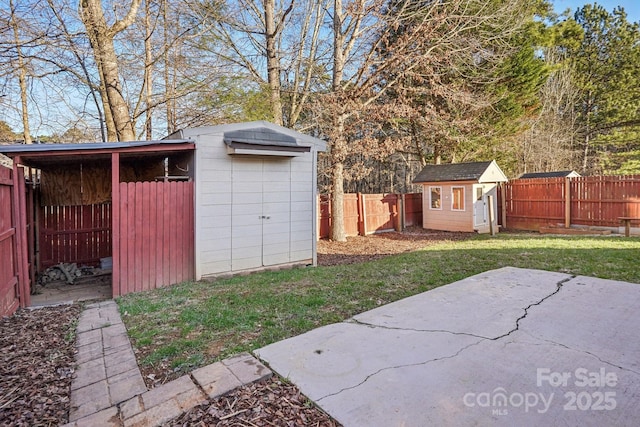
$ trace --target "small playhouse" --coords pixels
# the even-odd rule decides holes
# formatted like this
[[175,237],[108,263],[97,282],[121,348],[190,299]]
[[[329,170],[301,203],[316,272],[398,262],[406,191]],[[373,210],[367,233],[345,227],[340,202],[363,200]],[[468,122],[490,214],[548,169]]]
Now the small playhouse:
[[498,183],[509,181],[495,161],[482,162],[430,165],[426,165],[412,182],[423,185],[423,228],[438,230],[486,233],[498,230],[497,219],[497,191]]
[[0,145],[0,152],[12,158],[14,187],[25,191],[12,191],[11,202],[16,234],[15,244],[7,255],[16,258],[15,280],[20,283],[20,306],[30,306],[27,291],[44,268],[61,263],[104,266],[106,259],[112,269],[112,295],[116,296],[220,274],[256,270],[274,266],[316,263],[316,177],[317,153],[326,149],[325,141],[267,122],[250,122],[183,130],[162,140],[115,143]]

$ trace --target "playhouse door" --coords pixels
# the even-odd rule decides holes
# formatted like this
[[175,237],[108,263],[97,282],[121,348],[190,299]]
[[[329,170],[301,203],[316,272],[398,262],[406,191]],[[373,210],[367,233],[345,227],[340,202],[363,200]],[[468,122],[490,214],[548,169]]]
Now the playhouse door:
[[475,194],[474,205],[474,225],[479,226],[488,225],[488,201],[487,196],[482,185],[478,185],[474,187]]

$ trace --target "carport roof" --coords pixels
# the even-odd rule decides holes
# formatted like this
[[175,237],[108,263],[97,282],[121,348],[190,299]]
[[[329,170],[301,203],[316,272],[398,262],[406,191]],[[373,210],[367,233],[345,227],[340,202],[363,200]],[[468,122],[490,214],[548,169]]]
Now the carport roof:
[[0,153],[14,159],[19,156],[21,164],[37,167],[53,163],[64,163],[76,161],[80,158],[89,158],[93,160],[110,159],[110,155],[115,152],[122,153],[124,157],[135,157],[160,154],[165,155],[187,150],[193,150],[195,146],[193,140],[187,139],[168,139],[162,140],[119,142],[57,144],[53,143],[39,144],[20,144],[0,145]]

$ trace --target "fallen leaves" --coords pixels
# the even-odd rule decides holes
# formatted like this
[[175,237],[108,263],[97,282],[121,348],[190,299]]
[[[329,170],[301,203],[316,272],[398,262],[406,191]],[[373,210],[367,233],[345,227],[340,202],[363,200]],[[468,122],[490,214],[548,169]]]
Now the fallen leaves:
[[70,385],[75,366],[74,353],[73,331],[80,312],[79,305],[71,305],[19,311],[12,316],[0,319],[0,426],[30,426],[59,425],[68,422]]
[[247,385],[239,388],[224,396],[211,400],[204,404],[196,407],[164,425],[168,427],[195,426],[213,426],[217,427],[238,426],[280,426],[284,427],[303,426],[336,427],[340,425],[305,397],[294,385],[274,376],[268,380]]

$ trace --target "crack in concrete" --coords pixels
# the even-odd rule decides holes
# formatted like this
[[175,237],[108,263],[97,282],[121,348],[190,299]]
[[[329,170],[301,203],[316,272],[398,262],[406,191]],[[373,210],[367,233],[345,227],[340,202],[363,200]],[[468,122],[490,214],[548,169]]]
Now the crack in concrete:
[[318,402],[322,400],[339,394],[345,391],[357,388],[369,380],[370,378],[388,370],[398,369],[408,367],[425,365],[431,363],[456,357],[464,351],[473,346],[477,345],[486,339],[480,339],[473,343],[467,345],[458,350],[457,352],[451,355],[436,358],[421,362],[409,364],[400,365],[389,367],[385,367],[378,370],[368,375],[359,383],[352,386],[346,387],[333,393],[328,394],[315,400]]
[[531,308],[539,305],[559,292],[565,283],[577,277],[574,275],[556,283],[556,289],[538,301],[530,304],[524,308],[524,314],[516,319],[515,327],[506,333],[495,337],[486,337],[469,333],[448,331],[446,330],[424,330],[409,328],[392,327],[368,323],[359,321],[353,318],[345,322],[358,325],[393,330],[400,330],[431,333],[436,332],[475,337],[480,339],[479,340],[463,347],[452,355],[437,358],[417,363],[382,368],[368,375],[359,383],[355,385],[347,387],[319,398],[318,401],[337,395],[345,391],[359,387],[373,377],[384,371],[413,366],[419,366],[456,357],[469,348],[479,344],[484,341],[497,341],[508,336],[517,331],[519,331],[520,321],[526,318]]
[[491,340],[493,338],[480,335],[470,333],[462,332],[456,332],[447,330],[439,329],[425,329],[407,328],[379,325],[371,323],[363,322],[353,318],[352,319],[346,320],[345,323],[350,323],[358,325],[390,330],[397,330],[417,332],[440,333],[445,333],[449,334],[456,335],[468,336],[487,340]]
[[517,319],[516,318],[516,323],[515,328],[502,335],[489,339],[495,341],[496,341],[506,337],[519,330],[520,325],[520,321],[526,318],[528,314],[529,309],[533,307],[538,306],[548,299],[559,293],[562,288],[564,284],[576,277],[577,276],[573,275],[556,283],[556,290],[543,298],[536,302],[531,304],[524,308],[524,314]]
[[[528,335],[534,339],[553,345],[554,345],[573,351],[580,353],[586,354],[609,366],[620,369],[620,370],[632,373],[636,375],[640,376],[640,372],[617,364],[609,361],[602,358],[598,355],[587,350],[579,349],[571,347],[565,344],[541,337],[532,334],[527,332],[523,332]],[[542,345],[540,344],[531,344],[534,345]]]

